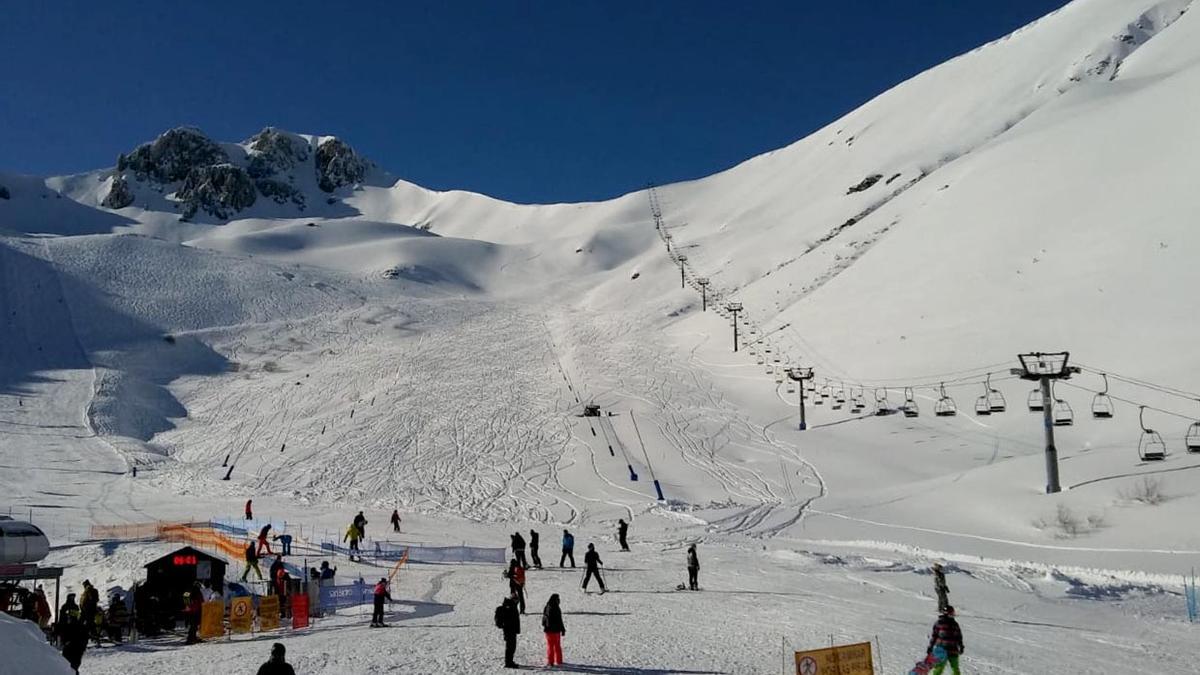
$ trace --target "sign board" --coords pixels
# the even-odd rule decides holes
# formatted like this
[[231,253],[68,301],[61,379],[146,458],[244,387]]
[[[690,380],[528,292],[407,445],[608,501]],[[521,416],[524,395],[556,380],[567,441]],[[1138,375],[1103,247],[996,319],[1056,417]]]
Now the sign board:
[[219,637],[224,634],[224,600],[217,599],[203,603],[201,610],[201,619],[198,634],[200,638],[207,639]]
[[230,622],[231,632],[236,633],[246,633],[251,631],[254,613],[253,611],[252,598],[248,597],[237,597],[232,600],[230,607]]
[[828,648],[795,652],[796,675],[874,675],[871,643],[865,642],[856,644],[837,646]]
[[296,594],[291,596],[292,606],[292,628],[304,628],[309,626],[309,618],[308,614],[309,608],[308,596],[305,594]]
[[324,610],[332,613],[335,609],[353,606],[370,602],[372,591],[364,582],[357,582],[352,584],[333,586],[321,586],[320,591],[320,607]]
[[196,578],[199,580],[207,580],[211,579],[211,561],[205,560],[196,562]]
[[276,595],[260,597],[258,610],[259,620],[259,629],[263,631],[270,630],[274,630],[280,628],[280,598]]

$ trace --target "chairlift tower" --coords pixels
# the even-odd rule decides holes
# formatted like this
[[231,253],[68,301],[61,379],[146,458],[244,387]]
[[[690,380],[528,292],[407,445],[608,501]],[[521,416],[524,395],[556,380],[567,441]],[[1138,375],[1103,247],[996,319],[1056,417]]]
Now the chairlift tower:
[[667,251],[670,252],[671,250],[671,244],[673,237],[670,232],[664,232],[663,237],[666,244]]
[[805,383],[814,378],[814,372],[812,368],[795,367],[788,369],[787,374],[789,378],[799,383],[798,389],[799,393],[799,407],[800,415],[799,430],[803,431],[807,429],[806,421],[805,400]]
[[738,351],[738,325],[737,321],[738,313],[742,311],[743,307],[741,302],[728,302],[725,307],[728,312],[733,315],[733,350],[736,354]]
[[1072,375],[1080,372],[1080,367],[1069,366],[1069,352],[1047,353],[1036,352],[1017,355],[1022,367],[1011,369],[1011,373],[1024,379],[1039,382],[1042,396],[1042,407],[1046,445],[1045,452],[1047,484],[1046,494],[1060,493],[1061,489],[1059,478],[1057,449],[1055,445],[1053,403],[1051,388],[1051,381],[1069,379]]
[[681,289],[686,288],[686,264],[689,258],[685,255],[678,255],[677,258],[680,267],[681,277]]
[[711,281],[707,278],[704,277],[696,279],[696,283],[701,287],[702,295],[702,311],[706,312],[707,306],[707,287]]

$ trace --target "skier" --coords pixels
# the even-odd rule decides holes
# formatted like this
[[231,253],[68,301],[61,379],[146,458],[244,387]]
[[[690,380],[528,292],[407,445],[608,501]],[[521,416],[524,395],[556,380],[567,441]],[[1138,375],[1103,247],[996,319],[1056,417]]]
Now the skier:
[[99,611],[99,595],[97,589],[91,584],[90,580],[83,581],[83,590],[80,597],[80,618],[85,632],[89,635],[95,634],[97,638],[99,637],[96,627],[96,618]]
[[365,540],[365,528],[368,522],[363,513],[364,512],[360,510],[353,520],[354,525],[358,530],[360,540]]
[[947,606],[941,613],[934,625],[927,654],[933,654],[936,649],[940,648],[945,651],[946,658],[933,667],[932,675],[940,675],[948,662],[954,675],[960,675],[959,662],[959,657],[965,650],[961,630],[955,618],[955,609],[951,606]]
[[349,527],[343,539],[344,542],[349,541],[349,557],[352,561],[362,557],[355,555],[360,551],[359,547],[360,531],[356,524],[352,523]]
[[288,556],[286,555],[291,555],[291,545],[293,538],[290,534],[280,534],[274,535],[273,540],[278,541],[281,543],[282,550],[281,555]]
[[390,521],[393,527],[393,532],[400,533],[400,528],[401,518],[398,512],[398,509],[394,509],[394,510],[391,516]]
[[383,619],[384,613],[384,604],[385,600],[389,602],[392,600],[388,587],[388,582],[386,577],[381,579],[374,588],[373,596],[374,604],[374,609],[371,622],[371,627],[382,627],[386,626]]
[[270,534],[271,524],[269,523],[262,527],[258,536],[258,555],[261,556],[265,547],[267,554],[274,554],[270,547],[268,539]]
[[118,644],[122,643],[124,631],[129,621],[129,617],[128,610],[124,601],[119,595],[114,593],[110,599],[110,604],[107,610],[106,622],[108,630],[108,634],[111,641]]
[[185,640],[185,644],[193,644],[201,642],[198,633],[202,608],[202,601],[200,589],[198,583],[194,583],[190,590],[184,593],[183,599],[184,605],[183,612],[187,629],[187,635]]
[[933,570],[935,591],[938,599],[938,610],[940,614],[949,606],[948,595],[948,590],[942,565],[939,563],[934,563],[932,568]]
[[514,557],[520,562],[521,567],[528,568],[525,554],[526,542],[519,532],[515,532],[510,538]]
[[321,581],[328,581],[332,582],[334,580],[337,570],[337,566],[331,567],[328,561],[322,561],[320,568],[320,577]]
[[606,592],[606,587],[600,573],[599,568],[603,563],[598,554],[594,549],[594,544],[589,543],[587,552],[584,558],[586,569],[585,576],[583,581],[582,588],[586,591],[590,580],[594,577],[598,583],[602,594]]
[[520,633],[520,614],[517,610],[516,604],[512,596],[504,599],[501,605],[496,608],[494,618],[496,626],[502,630],[505,643],[505,655],[504,668],[520,668],[513,660],[516,651],[517,637]]
[[246,520],[253,520],[252,499],[248,499],[245,504],[245,509],[244,511]]
[[75,600],[75,594],[70,593],[59,611],[55,629],[63,655],[73,669],[77,674],[84,653],[88,643],[88,628],[82,621],[80,617],[80,609]]
[[260,581],[264,579],[258,563],[259,558],[255,541],[250,541],[245,551],[246,568],[241,578],[243,582],[247,581],[248,575],[252,568],[257,575]]
[[573,555],[574,537],[567,529],[564,529],[562,539],[562,551],[560,559],[560,568],[564,566],[564,562],[569,558],[571,562],[571,567],[575,569],[575,560]]
[[618,524],[618,540],[622,551],[630,551],[627,541],[627,534],[629,525],[623,519],[619,519]]
[[699,562],[695,544],[691,544],[687,550],[687,566],[689,581],[689,589],[695,591],[699,590],[698,584]]
[[547,645],[547,665],[552,667],[563,663],[562,658],[561,639],[566,633],[560,606],[560,599],[558,594],[552,594],[543,611],[542,618],[542,626],[545,634]]
[[296,675],[293,667],[285,661],[286,647],[280,643],[274,643],[269,660],[258,669],[257,675]]
[[525,584],[525,568],[521,567],[517,559],[515,558],[511,561],[510,566],[504,575],[509,581],[509,586],[510,594],[516,601],[521,614],[525,614],[526,607],[524,590]]
[[543,569],[538,550],[539,548],[539,533],[531,529],[530,531],[529,548],[532,565],[537,569]]

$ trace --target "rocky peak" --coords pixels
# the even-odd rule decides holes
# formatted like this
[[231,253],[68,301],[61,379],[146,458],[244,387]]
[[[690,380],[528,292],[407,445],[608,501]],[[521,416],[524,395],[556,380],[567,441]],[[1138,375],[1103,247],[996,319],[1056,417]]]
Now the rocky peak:
[[210,166],[228,161],[228,157],[222,148],[196,128],[181,127],[167,131],[151,142],[140,145],[127,156],[118,157],[117,172],[133,171],[139,179],[151,178],[164,183],[174,182],[185,179],[190,171],[196,168]]
[[337,138],[328,138],[319,145],[316,152],[316,172],[320,189],[326,192],[331,192],[342,186],[362,182],[369,167],[369,163],[358,155],[349,145]]
[[122,175],[118,174],[113,177],[109,192],[102,201],[101,205],[107,208],[114,209],[119,209],[124,208],[130,205],[134,202],[134,196],[130,188],[127,180]]
[[279,173],[287,172],[298,164],[308,160],[310,153],[309,144],[299,137],[272,127],[267,127],[246,142],[250,156],[248,171],[253,178],[267,178]]
[[226,163],[211,166],[197,167],[189,171],[182,185],[176,193],[176,197],[184,204],[182,216],[186,219],[192,217],[201,209],[213,216],[224,220],[255,203],[257,194],[254,182],[246,170]]

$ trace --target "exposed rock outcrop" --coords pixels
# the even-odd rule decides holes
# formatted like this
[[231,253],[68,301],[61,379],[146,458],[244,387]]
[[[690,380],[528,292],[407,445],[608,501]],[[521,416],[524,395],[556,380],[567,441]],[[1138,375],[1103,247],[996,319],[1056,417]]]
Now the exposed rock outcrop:
[[318,146],[315,157],[318,185],[324,192],[331,192],[341,186],[361,182],[366,174],[368,163],[356,154],[349,145],[336,138],[329,138]]
[[113,179],[108,193],[101,202],[101,206],[112,209],[119,209],[124,208],[130,205],[134,202],[134,196],[130,187],[124,176],[116,175]]
[[183,205],[182,217],[186,219],[191,218],[200,210],[220,219],[224,220],[255,203],[257,194],[254,182],[246,170],[226,163],[193,168],[187,175],[181,187],[176,193],[176,197]]
[[[269,178],[257,178],[254,185],[262,195],[278,204],[284,204],[290,201],[298,206],[304,206],[306,197],[300,191],[290,184]],[[253,177],[253,170],[249,173]]]
[[228,157],[222,148],[196,128],[180,127],[165,132],[152,142],[143,144],[127,156],[118,157],[117,172],[133,171],[139,179],[150,178],[166,183],[174,182],[185,179],[192,170],[215,165],[228,161]]
[[250,159],[248,169],[251,176],[255,178],[266,178],[289,171],[309,158],[310,151],[307,143],[291,134],[268,126],[249,140]]

